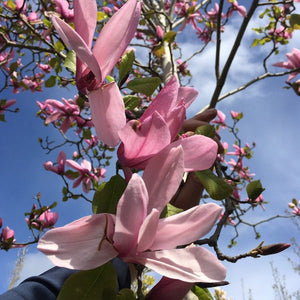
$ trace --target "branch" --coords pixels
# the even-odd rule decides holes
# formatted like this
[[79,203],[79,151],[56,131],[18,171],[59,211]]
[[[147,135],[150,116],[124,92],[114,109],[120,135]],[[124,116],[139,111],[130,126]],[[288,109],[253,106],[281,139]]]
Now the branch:
[[239,47],[244,34],[247,28],[248,24],[254,13],[258,5],[259,0],[254,0],[250,8],[248,13],[244,19],[237,36],[231,51],[226,62],[219,80],[218,79],[217,84],[213,95],[209,105],[209,108],[215,108],[216,105],[218,101],[219,96],[224,85],[230,68]]

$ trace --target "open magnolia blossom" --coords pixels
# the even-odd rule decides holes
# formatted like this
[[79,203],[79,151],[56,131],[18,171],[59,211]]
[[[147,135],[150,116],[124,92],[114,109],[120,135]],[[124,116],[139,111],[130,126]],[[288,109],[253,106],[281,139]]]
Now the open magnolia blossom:
[[51,18],[52,22],[61,38],[70,48],[74,50],[77,56],[76,75],[76,81],[78,89],[82,92],[88,94],[89,101],[93,120],[98,138],[106,144],[113,147],[117,145],[119,141],[118,132],[126,123],[125,109],[122,97],[118,88],[115,82],[104,85],[104,80],[123,54],[134,35],[138,24],[141,10],[141,3],[137,0],[130,0],[120,9],[119,9],[103,28],[96,41],[92,51],[91,50],[93,38],[97,22],[97,5],[95,0],[73,0],[75,30],[57,16],[53,14]]
[[128,122],[124,128],[119,131],[119,135],[122,142],[119,147],[118,152],[118,157],[119,161],[123,166],[133,168],[144,169],[148,163],[149,159],[161,151],[167,149],[181,145],[184,151],[184,165],[185,171],[209,169],[215,160],[217,153],[217,144],[210,138],[200,135],[195,135],[175,140],[181,128],[185,118],[186,113],[186,109],[194,100],[198,93],[195,89],[191,88],[180,87],[175,76],[173,76],[153,100],[139,120],[133,120]]
[[166,277],[188,282],[214,282],[223,280],[225,276],[225,268],[213,254],[204,248],[193,245],[176,250],[176,246],[189,244],[208,233],[218,218],[222,210],[221,206],[211,203],[197,206],[173,216],[161,219],[160,215],[163,209],[175,193],[181,180],[184,169],[183,148],[179,146],[156,156],[151,160],[151,164],[146,168],[142,177],[134,173],[118,204],[116,215],[104,213],[84,217],[63,227],[50,230],[39,240],[38,249],[47,255],[55,265],[75,269],[91,269],[101,265],[118,256],[126,262],[144,265]]

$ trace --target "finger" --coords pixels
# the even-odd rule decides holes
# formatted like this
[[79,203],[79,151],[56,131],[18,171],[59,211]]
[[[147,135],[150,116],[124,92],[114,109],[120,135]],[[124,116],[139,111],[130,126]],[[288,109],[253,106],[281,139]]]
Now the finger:
[[203,112],[200,113],[194,116],[192,119],[199,120],[207,122],[209,122],[214,119],[217,115],[217,110],[213,108],[212,109],[208,109]]
[[201,126],[209,124],[207,123],[209,122],[193,119],[194,118],[183,121],[182,130],[185,132],[189,131],[193,131],[194,132],[197,128]]

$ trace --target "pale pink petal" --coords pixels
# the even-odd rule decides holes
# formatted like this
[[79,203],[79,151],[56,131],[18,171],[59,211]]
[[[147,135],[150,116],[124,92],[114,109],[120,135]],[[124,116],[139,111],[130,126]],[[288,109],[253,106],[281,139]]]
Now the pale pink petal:
[[183,158],[183,149],[179,146],[180,147],[168,148],[165,152],[165,150],[156,155],[150,160],[145,169],[143,175],[143,179],[147,188],[149,195],[148,214],[155,208],[161,212],[166,205],[171,199],[176,192],[182,179],[184,171]]
[[81,167],[89,171],[91,171],[91,165],[90,161],[83,159],[81,165]]
[[115,82],[112,82],[93,91],[88,94],[89,101],[92,115],[92,120],[95,126],[96,133],[99,140],[100,140],[105,144],[111,147],[115,147],[119,143],[120,139],[118,133],[118,131],[124,127],[126,123],[125,108],[124,104],[123,99],[117,86]]
[[226,269],[219,261],[215,255],[203,247],[193,246],[187,248],[157,251],[144,252],[132,258],[128,257],[126,260],[129,262],[138,263],[146,266],[156,272],[167,277],[180,280],[187,282],[218,282],[224,280],[226,273]]
[[158,225],[156,236],[150,250],[169,249],[175,248],[176,246],[189,244],[197,240],[208,233],[212,228],[220,215],[222,211],[221,207],[213,203],[208,203],[210,204],[206,204],[194,207],[188,210],[170,217],[165,218],[161,219]]
[[[76,32],[80,35],[87,45],[88,49],[91,49],[96,26],[97,22],[97,5],[95,0],[88,0],[90,1],[82,0],[77,0],[73,2],[74,10],[74,20],[75,28]],[[81,61],[77,59],[76,70],[76,81],[78,82],[80,79],[85,67],[84,66]],[[100,82],[104,79],[101,76],[101,72],[97,75],[94,73]]]
[[162,277],[160,281],[154,286],[146,296],[145,300],[155,300],[159,299],[170,300],[182,300],[184,297],[188,292],[193,287],[194,283],[186,282],[169,278],[165,277]]
[[95,56],[101,68],[103,79],[107,76],[119,59],[126,49],[128,45],[134,36],[136,31],[140,16],[141,8],[142,3],[135,0],[129,0],[121,9],[117,11],[104,27],[101,32],[97,40],[93,49],[94,56]]
[[170,133],[172,142],[175,138],[176,138],[181,128],[185,118],[186,114],[185,104],[184,103],[182,99],[173,109],[171,109],[167,117],[165,120],[169,128]]
[[176,76],[172,76],[171,78],[166,84],[163,88],[153,100],[147,108],[143,115],[142,115],[140,119],[141,123],[143,121],[150,116],[156,111],[157,112],[161,115],[163,119],[167,119],[171,109],[175,107],[178,101],[177,102],[178,86],[179,88],[178,83]]
[[101,70],[97,61],[93,54],[88,46],[79,34],[74,31],[72,27],[56,16],[52,14],[51,18],[52,22],[58,33],[62,39],[70,48],[74,50],[79,59],[89,67],[95,76],[99,81],[102,81]]
[[178,100],[179,100],[183,98],[185,105],[186,110],[198,96],[198,91],[195,89],[191,87],[180,87],[178,91]]
[[135,248],[138,240],[138,236],[140,228],[146,216],[148,201],[148,194],[144,182],[138,174],[133,174],[131,179],[128,184],[118,204],[117,209],[116,218],[115,233],[113,237],[114,242],[114,246],[119,252],[121,256],[126,256],[131,250]]
[[99,214],[90,216],[84,217],[63,227],[52,229],[45,233],[43,237],[39,240],[38,249],[42,252],[47,255],[50,260],[57,266],[81,270],[92,269],[105,263],[118,255],[118,254],[110,242],[106,238],[106,228],[114,223],[114,218],[107,214]]
[[73,1],[74,11],[74,18],[75,28],[76,32],[80,35],[85,42],[88,48],[91,49],[93,39],[97,22],[97,4],[95,0],[88,0],[90,1],[82,0],[75,0]]
[[184,168],[186,172],[194,171],[199,170],[204,170],[210,168],[216,159],[218,147],[216,142],[209,138],[201,135],[194,135],[189,137],[181,139],[172,143],[168,146],[162,151],[168,151],[168,148],[175,147],[182,145],[184,152]]
[[66,160],[66,164],[70,167],[80,172],[84,171],[83,170],[82,166],[81,166],[76,162],[72,160]]
[[148,214],[143,223],[140,229],[138,237],[138,241],[137,250],[138,252],[142,252],[147,250],[150,249],[151,245],[152,245],[155,238],[156,233],[160,215],[160,212],[156,209],[155,208],[150,212],[152,213]]
[[167,125],[162,117],[156,112],[153,115],[146,119],[142,124],[137,121],[129,121],[126,125],[119,133],[120,138],[123,143],[120,146],[118,150],[118,157],[121,164],[134,168],[144,168],[146,164],[146,160],[159,152],[171,142],[170,137],[170,133]]

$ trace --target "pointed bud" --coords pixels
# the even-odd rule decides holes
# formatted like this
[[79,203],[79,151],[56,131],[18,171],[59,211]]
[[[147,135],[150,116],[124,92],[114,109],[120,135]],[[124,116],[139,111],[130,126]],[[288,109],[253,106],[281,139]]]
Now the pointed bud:
[[0,218],[0,229],[2,227],[3,223],[3,221],[1,217]]
[[157,37],[159,40],[163,40],[164,36],[164,32],[162,28],[158,25],[157,25],[156,29],[156,33]]
[[275,244],[263,246],[260,247],[261,253],[259,254],[264,255],[269,255],[278,253],[282,251],[283,251],[291,246],[290,244],[286,243],[279,243]]
[[2,237],[3,241],[8,241],[10,239],[12,240],[14,238],[14,234],[15,236],[14,230],[13,230],[8,227],[4,228],[2,230]]

